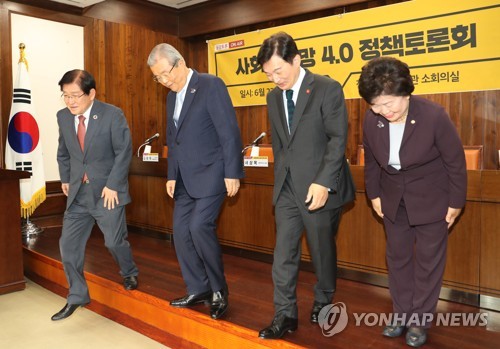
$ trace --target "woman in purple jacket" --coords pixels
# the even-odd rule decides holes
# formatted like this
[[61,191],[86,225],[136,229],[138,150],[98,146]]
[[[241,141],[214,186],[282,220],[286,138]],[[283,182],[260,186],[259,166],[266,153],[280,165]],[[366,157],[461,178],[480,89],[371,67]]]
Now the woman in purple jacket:
[[394,58],[382,57],[371,60],[363,67],[358,86],[360,95],[372,108],[365,113],[363,129],[363,143],[365,151],[365,178],[367,195],[376,214],[383,219],[387,238],[386,253],[389,278],[389,287],[393,303],[393,321],[383,330],[383,335],[389,337],[399,337],[407,327],[406,342],[409,346],[418,347],[425,343],[438,301],[445,266],[448,231],[465,205],[467,180],[465,157],[462,145],[456,130],[444,108],[423,98],[411,95],[414,86],[408,65]]

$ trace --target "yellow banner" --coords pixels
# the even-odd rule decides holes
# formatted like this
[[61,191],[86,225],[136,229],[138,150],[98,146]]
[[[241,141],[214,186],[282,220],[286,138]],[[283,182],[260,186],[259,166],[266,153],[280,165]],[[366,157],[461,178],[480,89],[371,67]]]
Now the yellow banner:
[[499,89],[500,55],[500,32],[497,27],[500,16],[500,5],[498,0],[415,0],[393,5],[339,15],[212,40],[208,42],[209,72],[222,78],[228,87],[234,106],[266,105],[265,95],[275,86],[267,78],[256,61],[256,56],[263,40],[279,31],[285,31],[295,39],[300,51],[302,66],[318,74],[327,75],[342,83],[346,98],[359,98],[357,83],[361,68],[369,59],[389,55],[402,60],[410,66],[416,89],[414,94],[426,94]]

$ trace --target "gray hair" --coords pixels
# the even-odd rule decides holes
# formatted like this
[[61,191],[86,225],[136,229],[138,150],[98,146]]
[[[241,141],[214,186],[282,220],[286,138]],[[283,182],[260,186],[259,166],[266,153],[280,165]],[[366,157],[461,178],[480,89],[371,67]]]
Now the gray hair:
[[154,47],[148,57],[147,63],[149,67],[155,65],[160,58],[166,58],[171,65],[173,65],[180,60],[184,60],[182,56],[171,44],[161,43]]

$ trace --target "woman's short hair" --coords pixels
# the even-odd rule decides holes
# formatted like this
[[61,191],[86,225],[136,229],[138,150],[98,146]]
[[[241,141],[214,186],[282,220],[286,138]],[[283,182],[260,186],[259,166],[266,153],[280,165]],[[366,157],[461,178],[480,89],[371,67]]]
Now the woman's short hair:
[[96,89],[96,83],[94,78],[89,72],[85,70],[76,69],[66,72],[58,83],[60,87],[61,91],[63,91],[63,86],[69,84],[76,83],[81,89],[84,93],[88,95],[92,89]]
[[358,83],[358,90],[360,95],[367,103],[371,104],[374,99],[382,95],[405,96],[409,96],[414,90],[414,84],[407,64],[393,57],[380,57],[371,60],[364,65]]

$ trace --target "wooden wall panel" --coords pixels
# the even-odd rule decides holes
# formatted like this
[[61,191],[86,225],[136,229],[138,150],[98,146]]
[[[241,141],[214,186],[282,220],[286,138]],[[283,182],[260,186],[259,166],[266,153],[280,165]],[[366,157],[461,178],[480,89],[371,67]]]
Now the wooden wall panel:
[[496,90],[494,91],[485,91],[485,113],[482,119],[484,120],[484,142],[481,144],[485,144],[484,154],[485,164],[484,169],[500,169],[500,124],[498,120],[500,113],[500,90]]
[[160,177],[146,177],[131,175],[129,178],[130,193],[133,201],[126,207],[127,223],[134,226],[144,228],[148,230],[164,233],[172,233],[173,200],[167,197],[165,186],[166,180]]
[[483,205],[481,211],[481,215],[483,218],[481,221],[481,248],[480,271],[480,284],[481,294],[492,295],[500,298],[500,260],[499,256],[500,246],[500,234],[499,230],[498,217],[500,217],[500,205],[497,203],[489,203]]
[[99,61],[96,65],[98,83],[97,90],[97,98],[122,108],[131,128],[134,154],[145,139],[158,132],[161,138],[152,144],[153,151],[159,152],[165,144],[166,116],[166,107],[165,103],[168,90],[152,80],[152,74],[147,64],[147,59],[152,48],[163,41],[178,47],[180,51],[185,50],[184,45],[180,40],[173,36],[152,31],[142,27],[96,20],[95,26],[99,30],[93,35],[98,38],[99,46],[95,48]]
[[7,136],[8,124],[10,113],[12,90],[12,76],[11,71],[12,65],[10,27],[9,12],[1,7],[0,9],[0,87],[0,149],[0,167],[4,168],[5,141]]
[[467,201],[466,206],[456,225],[453,226],[449,234],[446,267],[444,277],[444,285],[451,288],[473,293],[479,293],[479,281],[481,238],[480,240],[481,230],[478,228],[481,224],[481,204],[477,202]]
[[265,0],[234,0],[232,1],[211,1],[210,4],[186,9],[179,12],[179,36],[185,38],[207,33],[248,25],[260,22],[266,22],[305,14],[325,10],[331,11],[332,6],[337,8],[359,3],[366,3],[366,0],[338,0],[331,2],[320,0],[298,1],[290,0],[284,5],[283,3]]
[[383,224],[374,214],[370,204],[364,192],[357,190],[355,203],[345,207],[338,233],[337,242],[339,266],[354,270],[375,274],[387,274],[387,269],[385,258],[385,247],[386,239]]
[[[500,268],[500,258],[498,258],[498,252],[500,249],[500,234],[498,234],[498,219],[483,219],[481,228],[484,233],[482,236],[481,253],[481,269],[480,282],[481,290],[486,293],[490,293],[494,292],[496,296],[500,296],[500,275],[498,271]],[[481,213],[484,217],[498,217],[500,214],[500,205],[491,203],[483,206]]]
[[107,0],[84,9],[84,15],[88,17],[104,20],[111,22],[138,25],[147,29],[154,31],[176,35],[178,30],[177,15],[177,11],[151,2],[144,1],[140,3],[138,1],[116,0]]
[[481,293],[500,297],[500,260],[499,256],[500,246],[500,225],[498,224],[500,213],[500,171],[482,171],[481,185],[484,189],[482,192],[482,200],[486,202],[481,206],[481,248],[480,271],[480,283]]
[[272,202],[272,197],[273,185],[252,184],[243,182],[240,188],[240,192],[236,197],[226,199],[224,203],[218,223],[217,229],[219,238],[222,244],[272,254],[275,243],[275,227],[274,210],[272,205],[267,204]]

